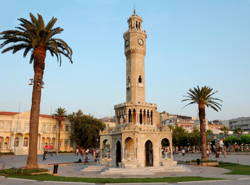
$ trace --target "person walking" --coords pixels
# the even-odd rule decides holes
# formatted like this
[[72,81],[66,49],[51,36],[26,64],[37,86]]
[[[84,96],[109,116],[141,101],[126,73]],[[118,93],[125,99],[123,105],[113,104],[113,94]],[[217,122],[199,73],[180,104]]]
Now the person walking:
[[207,157],[209,157],[209,150],[207,148]]
[[209,152],[209,156],[212,157],[212,152],[210,148]]
[[44,151],[43,157],[43,161],[46,160],[46,151]]
[[77,147],[76,152],[77,157],[78,156],[79,150]]
[[182,151],[182,155],[185,156],[185,149],[183,147]]
[[226,150],[224,148],[224,158],[226,158]]

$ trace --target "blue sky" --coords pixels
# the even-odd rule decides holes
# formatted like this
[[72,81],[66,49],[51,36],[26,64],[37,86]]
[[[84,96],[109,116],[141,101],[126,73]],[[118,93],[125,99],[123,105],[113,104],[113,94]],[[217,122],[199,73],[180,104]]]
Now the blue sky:
[[[9,0],[1,3],[0,12],[0,31],[9,30],[19,25],[18,18],[30,19],[29,13],[41,14],[47,23],[54,15],[58,20],[55,26],[63,27],[64,31],[59,37],[66,41],[73,50],[73,58],[74,64],[70,64],[67,59],[63,58],[62,66],[47,53],[44,75],[44,87],[42,91],[41,114],[50,114],[52,106],[52,113],[58,107],[65,107],[69,114],[80,109],[86,114],[91,114],[98,118],[114,115],[114,105],[121,103],[126,101],[124,40],[122,35],[128,28],[126,20],[132,15],[135,6],[137,15],[143,18],[142,29],[147,31],[147,53],[145,59],[146,102],[157,103],[159,112],[166,111],[172,114],[191,116],[197,116],[197,105],[192,105],[182,109],[186,103],[181,101],[189,88],[208,85],[219,92],[214,96],[223,100],[222,111],[217,112],[209,108],[206,112],[206,116],[209,120],[218,119],[225,120],[245,116],[250,116],[250,71],[250,0],[212,0],[208,1],[194,0],[164,0],[160,1],[116,0],[96,0],[88,1],[80,0],[62,1],[56,0],[32,1],[28,0],[22,1]],[[21,102],[21,112],[30,110],[31,104],[32,87],[28,85],[33,77],[33,67],[29,62],[29,57],[23,59],[21,51],[14,55],[10,53],[0,54],[1,65],[0,70],[0,111],[18,111]]]

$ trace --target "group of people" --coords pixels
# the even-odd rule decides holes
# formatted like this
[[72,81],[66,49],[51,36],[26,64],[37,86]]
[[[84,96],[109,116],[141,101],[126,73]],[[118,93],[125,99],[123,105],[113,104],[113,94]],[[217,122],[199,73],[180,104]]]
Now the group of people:
[[98,153],[100,152],[99,149],[90,149],[92,150],[88,149],[84,150],[86,149],[79,150],[81,149],[77,148],[75,153],[78,157],[79,153],[82,157],[83,159],[85,154],[85,157],[84,162],[87,163],[88,163],[89,157],[90,152],[92,155],[92,159],[96,161],[100,154]]

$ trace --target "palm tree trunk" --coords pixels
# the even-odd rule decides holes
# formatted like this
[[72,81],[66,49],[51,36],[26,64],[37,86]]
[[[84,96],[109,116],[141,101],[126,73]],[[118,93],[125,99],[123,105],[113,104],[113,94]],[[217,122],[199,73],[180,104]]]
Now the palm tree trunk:
[[205,125],[206,127],[205,120],[205,104],[199,104],[199,114],[200,124],[201,140],[202,148],[202,152],[201,156],[202,160],[207,160],[207,152],[206,137],[206,129]]
[[58,135],[58,140],[57,147],[59,153],[60,145],[60,135],[62,124],[62,118],[59,117],[58,120],[59,120],[59,124]]
[[34,79],[32,97],[32,104],[31,109],[30,116],[29,143],[29,147],[28,158],[26,167],[27,169],[38,168],[37,155],[37,144],[38,138],[39,118],[40,109],[41,93],[41,83],[39,86],[37,82],[42,81],[43,77],[43,73],[45,65],[44,64],[46,53],[45,49],[41,47],[39,48],[35,48],[33,53],[34,57],[34,67],[33,65],[34,71]]

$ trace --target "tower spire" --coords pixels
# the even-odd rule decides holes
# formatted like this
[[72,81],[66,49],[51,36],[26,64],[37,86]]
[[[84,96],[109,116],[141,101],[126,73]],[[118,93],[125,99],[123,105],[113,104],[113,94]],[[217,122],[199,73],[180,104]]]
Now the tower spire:
[[134,6],[134,16],[136,12],[135,9],[135,4]]

